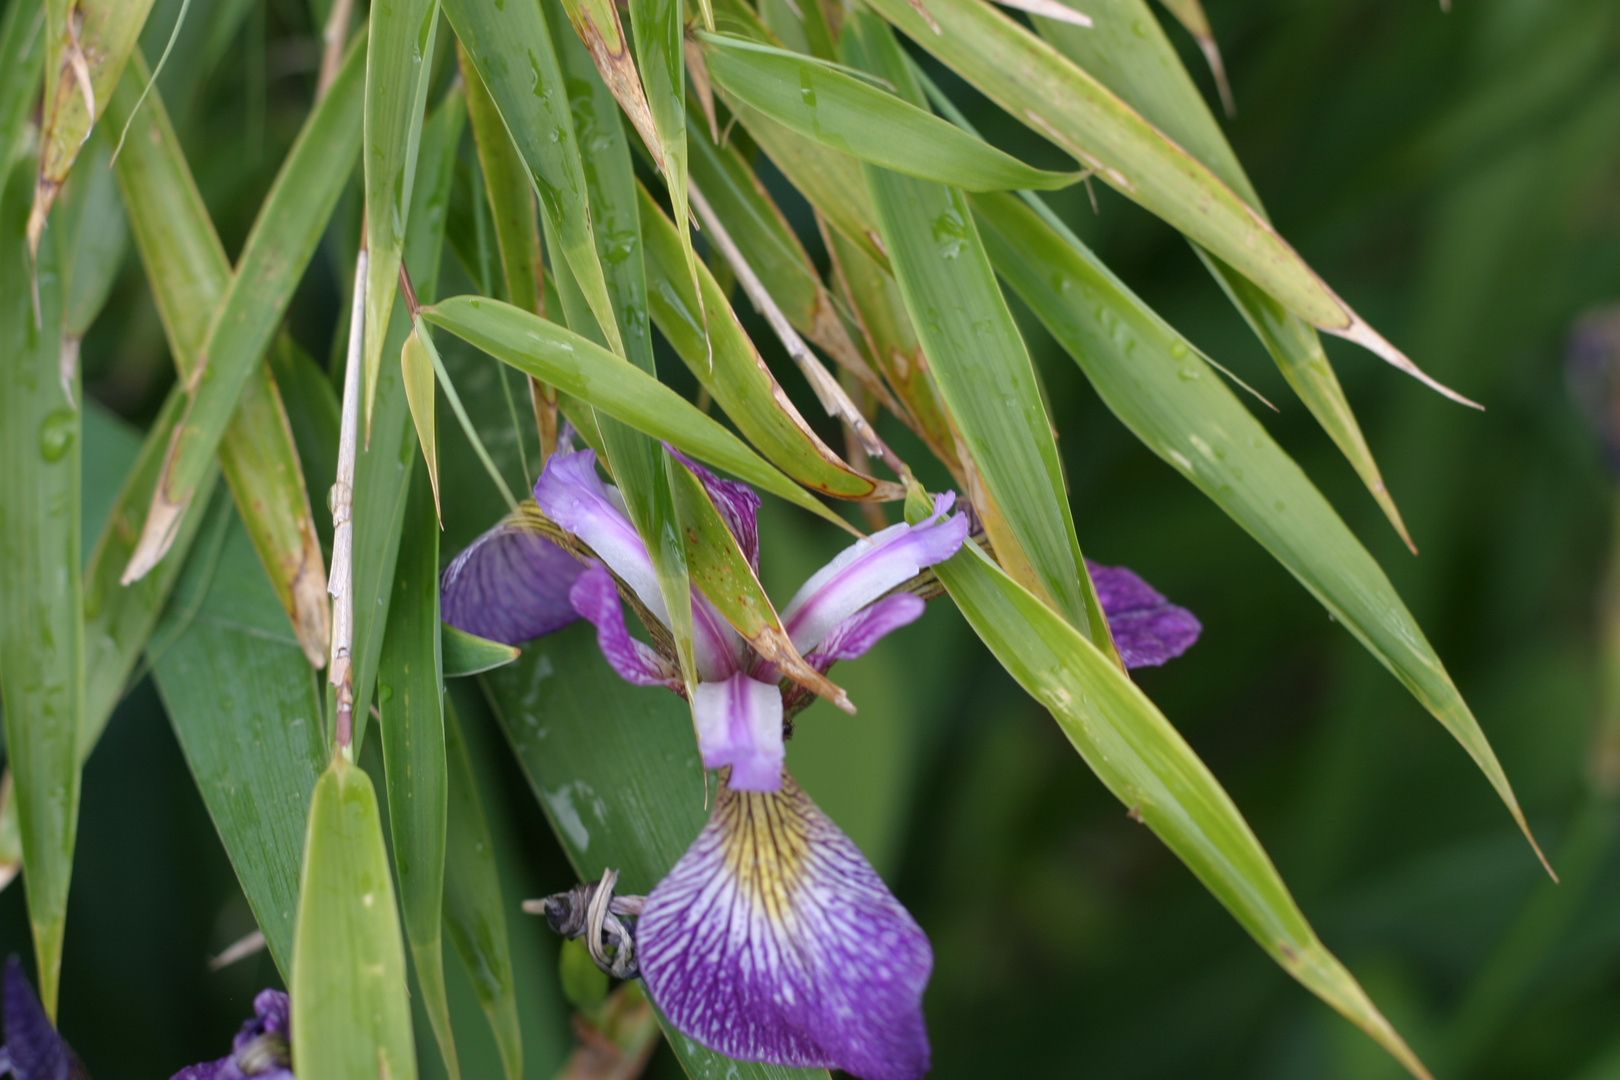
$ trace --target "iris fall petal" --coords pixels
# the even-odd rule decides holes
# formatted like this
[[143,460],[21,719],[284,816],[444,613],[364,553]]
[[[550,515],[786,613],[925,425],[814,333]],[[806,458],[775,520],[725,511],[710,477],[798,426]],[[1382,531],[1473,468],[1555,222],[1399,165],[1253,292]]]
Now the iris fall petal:
[[678,1029],[701,1044],[730,1057],[792,1066],[840,1068],[863,1080],[915,1080],[927,1071],[930,1055],[920,1000],[932,968],[932,953],[925,935],[850,841],[784,773],[780,792],[741,793],[722,783],[708,826],[648,898],[636,932],[642,971],[653,1000]]
[[28,980],[17,957],[13,956],[6,962],[0,994],[0,1006],[4,1022],[4,1046],[0,1048],[0,1056],[6,1059],[12,1076],[19,1080],[82,1080],[86,1075],[75,1054],[55,1029]]
[[441,581],[442,618],[467,633],[513,645],[552,633],[579,617],[568,599],[570,587],[583,569],[576,559],[539,532],[535,522],[537,508],[527,502],[461,552],[444,571]]
[[1161,665],[1185,652],[1198,638],[1203,627],[1189,610],[1171,603],[1129,568],[1098,565],[1088,560],[1087,565],[1121,659],[1127,668]]

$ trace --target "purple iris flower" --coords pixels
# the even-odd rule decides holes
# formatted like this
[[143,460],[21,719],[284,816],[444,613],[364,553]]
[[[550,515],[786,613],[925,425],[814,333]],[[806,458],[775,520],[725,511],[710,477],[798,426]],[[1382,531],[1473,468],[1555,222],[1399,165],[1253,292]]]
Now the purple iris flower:
[[[853,844],[814,804],[784,769],[784,694],[794,703],[805,693],[754,652],[702,594],[692,591],[696,675],[691,702],[703,764],[720,772],[720,789],[708,825],[639,908],[634,951],[651,997],[678,1030],[726,1056],[791,1066],[839,1068],[865,1080],[912,1080],[928,1071],[929,1047],[920,1004],[933,965],[929,940]],[[667,626],[668,615],[652,563],[617,491],[597,474],[594,451],[553,454],[534,489],[537,505],[510,516],[452,561],[441,582],[445,620],[465,630],[514,645],[583,616],[595,626],[600,649],[614,670],[630,683],[688,692],[677,664],[628,632],[616,579],[625,583],[650,615]],[[856,542],[810,578],[781,611],[783,628],[800,654],[819,671],[865,653],[884,635],[919,618],[925,605],[915,594],[891,591],[924,568],[953,556],[968,536],[969,522],[949,493],[936,497],[932,516],[915,525],[900,523]],[[1197,619],[1167,601],[1128,569],[1091,568],[1127,665],[1159,664],[1184,651],[1199,634]],[[721,479],[682,458],[702,481],[752,566],[758,567],[757,495],[746,485]],[[582,568],[538,532],[536,509],[591,549],[598,560]]]
[[231,1054],[215,1061],[190,1066],[181,1070],[170,1080],[243,1080],[250,1077],[260,1080],[295,1080],[290,1061],[290,1005],[287,993],[266,988],[254,998],[255,1016],[244,1022],[234,1040]]
[[7,961],[0,990],[0,1015],[4,1022],[4,1045],[0,1045],[0,1076],[8,1074],[19,1080],[88,1080],[88,1074],[72,1049],[56,1031],[24,973],[17,957],[12,955]]

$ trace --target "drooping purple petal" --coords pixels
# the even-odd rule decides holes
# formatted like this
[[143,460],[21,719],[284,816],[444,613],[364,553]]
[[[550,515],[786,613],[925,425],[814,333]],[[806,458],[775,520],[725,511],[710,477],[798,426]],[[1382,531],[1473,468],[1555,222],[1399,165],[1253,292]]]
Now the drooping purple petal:
[[548,458],[543,472],[533,488],[538,507],[553,521],[588,545],[613,571],[630,586],[644,605],[659,619],[668,624],[668,614],[647,549],[627,515],[621,494],[598,477],[595,452],[588,449],[571,454],[557,453]]
[[286,1038],[290,1036],[290,999],[288,994],[268,987],[255,996],[253,1003],[255,1016],[244,1022],[233,1042],[233,1047],[239,1051],[250,1040],[265,1034],[275,1034]]
[[70,1080],[84,1075],[82,1066],[64,1039],[57,1033],[28,980],[17,957],[12,955],[6,963],[0,995],[0,1006],[4,1022],[4,1054],[8,1058],[11,1074],[19,1080]]
[[757,573],[759,568],[759,549],[757,517],[762,502],[757,493],[745,483],[722,479],[713,472],[682,454],[666,443],[665,448],[679,461],[696,475],[706,488],[717,510],[738,542],[750,565]]
[[597,631],[598,644],[604,656],[617,674],[626,681],[638,686],[662,686],[678,692],[685,688],[679,672],[650,646],[632,637],[627,628],[616,584],[608,570],[598,564],[584,569],[569,593],[574,610],[593,624]]
[[216,1061],[190,1066],[177,1073],[172,1080],[296,1080],[290,1066],[290,1002],[287,993],[267,988],[254,998],[255,1016],[245,1021],[234,1038],[232,1054]]
[[915,1080],[929,1069],[929,1048],[920,1002],[933,965],[928,939],[852,843],[785,774],[779,793],[737,793],[723,781],[710,820],[698,838],[648,898],[636,932],[642,972],[653,1000],[678,1030],[701,1044],[730,1057],[800,1067],[836,1067],[864,1080]]
[[692,708],[703,764],[707,769],[731,768],[730,783],[735,790],[754,792],[776,791],[780,786],[785,752],[783,737],[783,707],[780,689],[773,683],[763,682],[739,673],[721,682],[701,681],[694,689]]
[[857,659],[887,634],[915,621],[923,614],[926,604],[920,597],[908,592],[900,592],[877,601],[835,626],[806,660],[813,662],[824,659],[829,667],[833,661]]
[[458,554],[441,576],[442,619],[471,634],[514,645],[548,634],[578,618],[568,599],[568,591],[583,569],[580,562],[537,531],[534,521],[536,507],[526,503]]
[[814,649],[836,626],[885,593],[924,568],[953,556],[967,536],[968,519],[961,513],[945,517],[954,503],[954,493],[945,493],[936,497],[933,515],[917,525],[897,524],[856,542],[809,579],[782,612],[784,627],[801,654]]
[[1117,648],[1126,667],[1158,666],[1182,654],[1197,640],[1202,628],[1196,617],[1185,608],[1172,604],[1129,568],[1106,566],[1086,561]]

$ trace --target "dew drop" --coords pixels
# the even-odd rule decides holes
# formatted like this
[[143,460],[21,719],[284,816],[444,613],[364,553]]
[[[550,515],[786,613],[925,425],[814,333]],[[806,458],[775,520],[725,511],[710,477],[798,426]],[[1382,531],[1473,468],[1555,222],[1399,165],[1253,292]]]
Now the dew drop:
[[75,410],[64,408],[53,411],[45,418],[40,429],[40,452],[46,462],[54,463],[62,459],[72,445],[76,434],[77,416]]
[[385,704],[391,700],[393,693],[393,689],[391,684],[379,681],[377,685],[378,702],[379,706]]
[[1186,356],[1188,352],[1187,346],[1181,340],[1175,340],[1170,345],[1168,351],[1170,356],[1175,359],[1180,359]]

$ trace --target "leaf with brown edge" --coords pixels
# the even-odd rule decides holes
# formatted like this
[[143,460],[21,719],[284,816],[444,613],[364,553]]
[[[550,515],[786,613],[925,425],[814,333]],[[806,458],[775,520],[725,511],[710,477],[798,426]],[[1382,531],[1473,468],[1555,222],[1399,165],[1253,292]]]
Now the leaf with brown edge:
[[588,51],[604,83],[641,137],[660,172],[665,171],[667,164],[665,148],[630,51],[630,42],[624,31],[616,6],[611,0],[562,0],[571,24]]
[[1236,115],[1235,103],[1219,48],[1207,17],[1199,0],[1161,0],[1164,6],[1194,38],[1204,55],[1216,84],[1225,114],[1230,118]]

